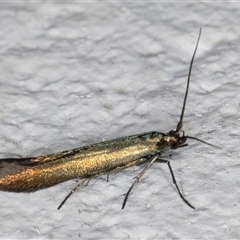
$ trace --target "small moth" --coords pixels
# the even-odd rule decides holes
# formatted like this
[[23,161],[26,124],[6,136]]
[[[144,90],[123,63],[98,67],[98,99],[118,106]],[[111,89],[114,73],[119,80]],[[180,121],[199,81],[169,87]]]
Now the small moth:
[[146,163],[146,167],[137,175],[134,181],[126,194],[122,205],[122,209],[124,208],[130,193],[134,186],[154,162],[167,163],[172,179],[173,183],[176,187],[178,193],[182,199],[189,207],[195,209],[183,195],[180,190],[177,183],[171,166],[169,161],[161,158],[163,152],[170,148],[175,149],[187,146],[186,139],[194,139],[203,143],[213,146],[213,145],[194,137],[186,136],[182,130],[183,120],[188,93],[192,68],[194,60],[201,34],[201,29],[200,29],[198,38],[194,52],[191,61],[189,70],[186,90],[180,119],[175,130],[164,133],[155,131],[123,137],[116,139],[74,149],[42,156],[25,158],[10,158],[0,159],[0,190],[12,192],[31,192],[46,188],[65,181],[76,178],[81,178],[84,180],[76,186],[65,198],[58,208],[59,210],[72,193],[80,186],[88,183],[91,179],[103,174],[107,174],[139,164]]

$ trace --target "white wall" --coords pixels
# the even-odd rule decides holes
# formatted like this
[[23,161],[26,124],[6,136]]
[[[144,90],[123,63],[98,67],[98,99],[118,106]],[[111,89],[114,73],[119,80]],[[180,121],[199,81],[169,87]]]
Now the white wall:
[[[199,28],[203,28],[202,36],[194,65],[184,124],[186,134],[197,137],[223,147],[219,150],[191,140],[188,147],[172,152],[171,162],[180,188],[188,200],[196,207],[195,211],[189,208],[180,198],[172,182],[166,165],[156,163],[144,176],[133,190],[125,209],[121,211],[121,206],[124,196],[136,175],[140,172],[143,166],[139,166],[111,175],[108,184],[104,176],[91,181],[89,185],[78,190],[67,202],[59,212],[57,208],[66,195],[77,184],[74,180],[30,194],[0,192],[1,205],[0,210],[0,238],[108,238],[185,238],[223,239],[239,238],[240,194],[239,120],[240,50],[239,39],[240,5],[236,3],[189,3],[177,2],[167,3],[121,2],[64,3],[26,2],[0,3],[0,73],[0,131],[1,157],[30,157],[65,150],[119,137],[153,130],[163,132],[175,129],[181,110],[189,65],[197,39]],[[167,151],[165,158],[169,157]]]

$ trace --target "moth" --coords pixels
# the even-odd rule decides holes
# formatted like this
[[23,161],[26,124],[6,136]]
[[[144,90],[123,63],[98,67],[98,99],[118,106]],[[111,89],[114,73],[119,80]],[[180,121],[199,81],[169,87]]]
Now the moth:
[[43,156],[23,158],[10,158],[0,159],[0,169],[1,173],[0,180],[0,190],[12,192],[33,192],[43,188],[47,188],[59,183],[72,179],[79,178],[83,179],[65,198],[58,208],[60,209],[73,192],[80,186],[87,183],[91,179],[104,174],[108,174],[117,171],[136,165],[144,163],[146,164],[145,168],[137,175],[134,181],[126,194],[122,205],[122,209],[124,208],[130,193],[133,188],[146,171],[152,166],[154,162],[167,163],[172,179],[173,183],[176,187],[178,194],[187,205],[194,209],[194,207],[183,195],[179,188],[171,166],[170,161],[161,158],[162,153],[169,149],[175,149],[187,146],[186,139],[193,139],[212,146],[215,146],[197,138],[185,135],[182,129],[184,113],[189,89],[190,79],[193,63],[198,46],[201,34],[201,29],[200,29],[198,38],[194,52],[190,64],[186,90],[179,122],[174,130],[164,133],[156,131],[148,132],[97,143],[92,145],[64,151]]

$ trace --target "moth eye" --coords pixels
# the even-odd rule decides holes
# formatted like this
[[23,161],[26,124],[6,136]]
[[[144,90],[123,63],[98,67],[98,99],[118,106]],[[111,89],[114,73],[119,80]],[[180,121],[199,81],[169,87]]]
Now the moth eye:
[[172,149],[177,149],[178,148],[178,144],[177,143],[173,143],[171,146]]

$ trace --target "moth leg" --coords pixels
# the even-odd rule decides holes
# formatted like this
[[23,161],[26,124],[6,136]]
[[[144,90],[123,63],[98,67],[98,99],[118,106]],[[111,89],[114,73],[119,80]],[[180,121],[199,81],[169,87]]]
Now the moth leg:
[[85,185],[86,187],[91,179],[90,177],[89,179],[85,179],[76,185],[67,196],[66,196],[57,209],[60,210],[61,208],[65,203],[70,196],[81,186],[85,183],[86,183]]
[[[86,187],[88,185],[89,181],[93,178],[95,178],[101,175],[106,174],[106,172],[101,172],[103,173],[100,173],[89,178],[86,178],[81,182],[75,186],[67,196],[66,196],[57,209],[60,210],[61,208],[65,203],[70,196],[81,186],[85,183],[86,183]],[[138,159],[126,165],[119,167],[116,168],[111,170],[108,172],[107,173],[107,182],[109,179],[109,174],[113,172],[120,171],[118,170],[124,169],[137,164],[138,163],[140,163],[146,161],[146,159],[144,158],[140,158],[142,159]]]
[[194,209],[196,208],[190,204],[187,200],[188,199],[185,199],[183,195],[179,189],[178,185],[173,172],[172,168],[170,164],[170,161],[162,159],[157,159],[157,162],[165,163],[168,164],[169,169],[171,174],[173,183],[176,187],[179,194],[183,201],[190,207]]
[[140,179],[143,175],[151,166],[157,159],[158,157],[158,155],[154,155],[156,156],[153,156],[149,164],[136,176],[134,181],[126,194],[123,202],[122,209],[124,209],[126,203],[129,195],[132,189],[136,184],[137,183],[138,183]]

